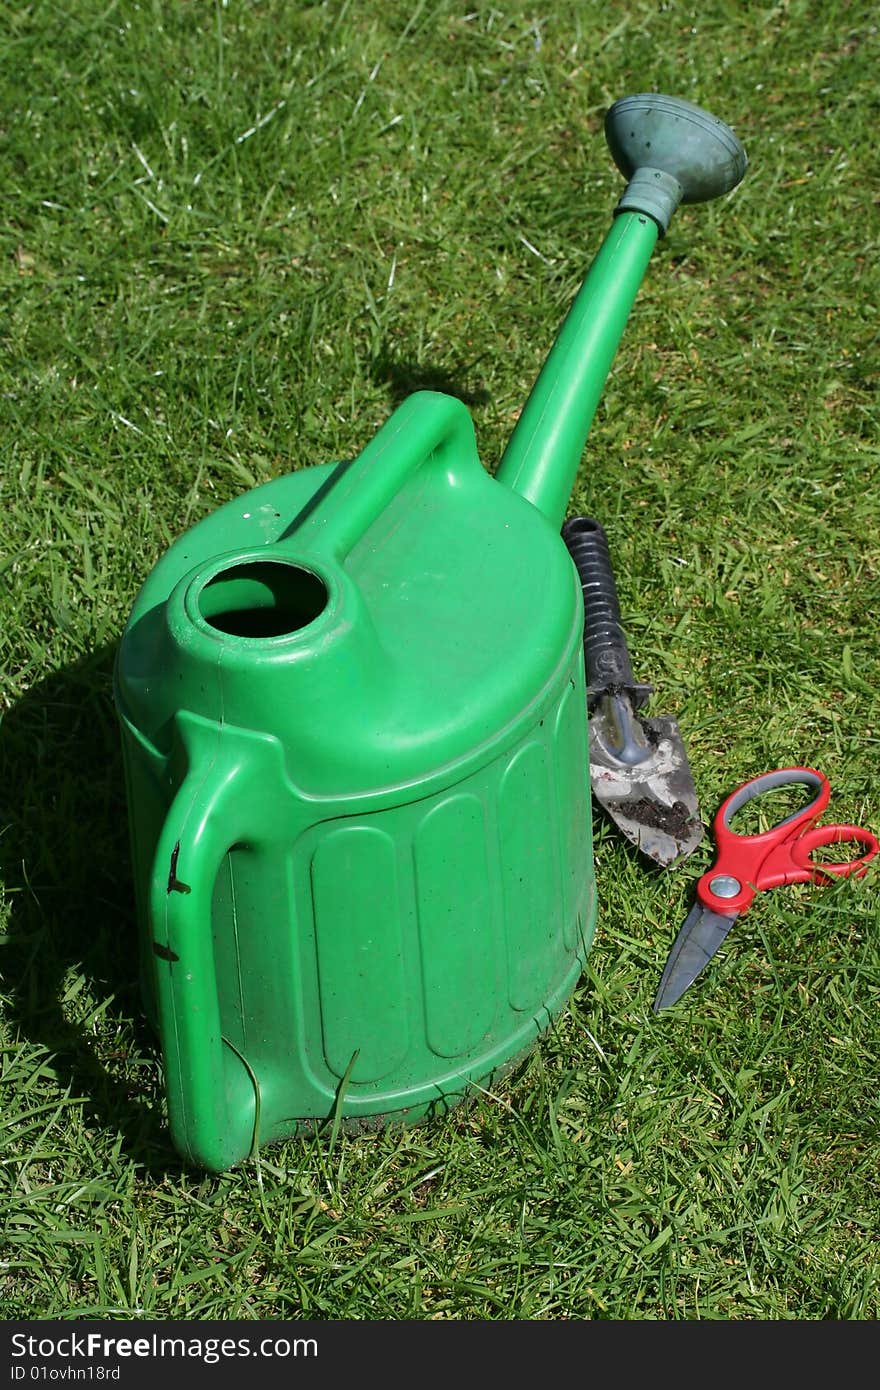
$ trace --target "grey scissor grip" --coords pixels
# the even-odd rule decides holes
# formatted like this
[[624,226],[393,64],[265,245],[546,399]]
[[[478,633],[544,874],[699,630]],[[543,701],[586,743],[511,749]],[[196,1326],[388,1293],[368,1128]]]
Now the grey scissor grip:
[[750,801],[769,791],[782,786],[802,784],[814,788],[817,794],[807,805],[793,812],[777,823],[776,826],[783,826],[800,817],[818,801],[824,783],[822,776],[810,769],[797,768],[771,771],[756,778],[742,787],[729,798],[723,813],[723,823],[729,827],[733,815]]

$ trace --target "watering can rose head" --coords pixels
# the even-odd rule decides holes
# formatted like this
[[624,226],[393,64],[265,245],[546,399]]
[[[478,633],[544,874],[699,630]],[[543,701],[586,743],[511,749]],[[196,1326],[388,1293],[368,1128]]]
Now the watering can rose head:
[[731,191],[743,179],[748,163],[745,149],[728,125],[689,101],[656,94],[642,94],[622,99],[609,108],[605,121],[606,138],[616,165],[629,183],[617,206],[617,212],[636,211],[652,216],[664,234],[679,203],[689,204],[708,201]]

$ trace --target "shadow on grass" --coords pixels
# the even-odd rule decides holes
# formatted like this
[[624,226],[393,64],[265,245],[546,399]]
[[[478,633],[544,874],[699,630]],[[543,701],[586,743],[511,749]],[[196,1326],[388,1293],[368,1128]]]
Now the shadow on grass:
[[437,367],[398,357],[390,348],[384,347],[371,367],[375,382],[387,384],[393,405],[398,406],[412,393],[423,390],[437,391],[457,398],[470,407],[485,405],[491,400],[490,394],[483,385],[472,381],[477,362],[457,364],[452,372]]
[[[120,740],[112,700],[113,647],[103,647],[84,660],[53,673],[31,688],[3,717],[0,727],[0,776],[8,812],[0,841],[0,865],[13,909],[2,959],[14,1024],[25,1038],[50,1052],[60,1084],[85,1101],[85,1118],[121,1136],[127,1156],[157,1175],[183,1171],[165,1133],[158,1076],[158,1045],[142,1016],[137,972],[138,951]],[[84,976],[86,996],[97,1005],[110,1001],[96,1032],[73,1021],[65,997],[76,975]],[[98,1043],[115,1018],[120,1041]],[[149,1066],[150,1084],[144,1085],[145,1063]]]

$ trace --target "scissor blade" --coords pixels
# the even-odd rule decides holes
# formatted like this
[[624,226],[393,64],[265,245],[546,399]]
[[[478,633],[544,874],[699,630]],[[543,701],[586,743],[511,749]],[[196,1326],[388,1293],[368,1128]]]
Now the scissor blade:
[[721,945],[737,918],[737,913],[730,916],[715,913],[697,903],[691,910],[678,934],[669,955],[653,1004],[654,1013],[676,1002],[693,982]]

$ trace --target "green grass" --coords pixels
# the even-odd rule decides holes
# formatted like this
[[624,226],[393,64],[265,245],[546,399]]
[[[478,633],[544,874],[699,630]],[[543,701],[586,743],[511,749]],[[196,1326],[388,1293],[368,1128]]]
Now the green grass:
[[407,1131],[294,1139],[218,1178],[183,1169],[166,1139],[157,1046],[141,1020],[122,775],[109,683],[113,652],[138,587],[171,540],[222,502],[291,468],[356,455],[399,400],[423,384],[459,393],[471,406],[483,461],[492,469],[622,188],[600,132],[606,106],[629,91],[663,89],[705,104],[735,127],[752,161],[741,188],[718,203],[679,211],[650,268],[600,405],[571,504],[606,525],[636,671],[657,687],[651,710],[679,717],[706,817],[736,783],[771,767],[804,761],[832,778],[832,817],[878,828],[880,518],[877,350],[880,248],[870,172],[876,167],[878,27],[869,3],[658,4],[562,0],[551,7],[420,2],[158,4],[153,0],[36,1],[7,8],[2,24],[2,389],[0,706],[3,1024],[0,1028],[0,1317],[876,1320],[878,1316],[880,952],[877,879],[775,891],[756,903],[678,1009],[652,1016],[653,991],[710,845],[674,874],[649,874],[600,816],[594,826],[600,921],[588,968],[559,1023],[498,1092],[440,1122]]

